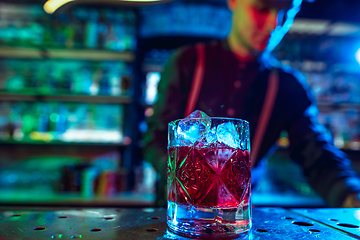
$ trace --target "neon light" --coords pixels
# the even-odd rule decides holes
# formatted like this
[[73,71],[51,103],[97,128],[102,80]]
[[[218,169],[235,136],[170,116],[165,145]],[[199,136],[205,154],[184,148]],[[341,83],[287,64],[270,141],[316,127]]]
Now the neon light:
[[[74,0],[49,0],[44,4],[43,8],[46,13],[51,14],[53,13],[59,8],[65,4],[69,2],[76,1]],[[118,1],[129,2],[157,2],[162,0],[114,0],[114,2]],[[85,2],[87,1],[83,1],[81,2]]]
[[43,8],[46,13],[51,14],[55,12],[58,8],[69,2],[75,1],[73,0],[49,0],[44,4]]
[[355,57],[358,63],[360,64],[360,49],[358,49],[355,54]]
[[[270,54],[280,42],[288,31],[289,31],[294,21],[294,18],[299,11],[301,6],[302,0],[294,0],[291,9],[290,8],[286,14],[286,18],[285,23],[281,26],[277,26],[271,34],[271,38],[270,39],[267,47],[262,56],[263,59],[268,59]],[[285,14],[280,11],[279,14]]]

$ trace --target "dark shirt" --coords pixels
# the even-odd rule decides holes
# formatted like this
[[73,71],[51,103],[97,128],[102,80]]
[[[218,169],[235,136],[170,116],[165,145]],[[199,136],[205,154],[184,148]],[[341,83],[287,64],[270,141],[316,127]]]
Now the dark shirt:
[[[312,91],[302,74],[292,68],[280,66],[278,62],[269,59],[247,64],[238,60],[230,50],[225,40],[223,41],[215,41],[205,45],[205,71],[201,90],[194,110],[200,110],[211,116],[240,118],[249,121],[250,129],[250,140],[252,141],[257,127],[268,84],[268,79],[271,69],[277,69],[279,76],[279,87],[273,111],[256,159],[252,159],[257,164],[269,151],[273,147],[280,134],[285,129],[288,133],[290,144],[290,157],[302,166],[303,172],[312,187],[328,202],[329,206],[340,206],[349,193],[360,191],[360,181],[356,174],[350,167],[350,163],[345,154],[335,147],[325,133],[325,129],[318,121],[317,117],[318,111]],[[162,182],[166,183],[167,137],[167,124],[172,121],[183,117],[191,86],[196,60],[196,51],[194,46],[189,46],[180,49],[175,53],[166,66],[159,84],[159,95],[158,100],[154,106],[154,114],[148,120],[148,131],[144,137],[144,147],[145,159],[152,163],[162,176]]]
[[[206,70],[203,78],[203,82],[201,90],[199,94],[199,100],[196,109],[199,109],[211,116],[225,116],[243,118],[245,107],[245,101],[252,84],[256,77],[260,65],[257,61],[249,63],[239,60],[230,50],[226,41],[214,42],[207,47],[205,65]],[[209,61],[209,59],[218,59],[218,61]],[[222,52],[219,48],[224,50]],[[219,69],[223,69],[220,72]]]

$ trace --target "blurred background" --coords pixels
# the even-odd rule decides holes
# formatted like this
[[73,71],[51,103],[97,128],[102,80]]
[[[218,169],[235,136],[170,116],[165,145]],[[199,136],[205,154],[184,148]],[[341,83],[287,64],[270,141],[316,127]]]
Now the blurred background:
[[[142,145],[141,134],[147,130],[145,119],[153,114],[152,104],[157,100],[157,87],[163,67],[175,49],[183,45],[225,38],[230,29],[230,11],[226,8],[226,0],[181,0],[138,3],[115,0],[97,1],[90,0],[62,1],[67,3],[56,9],[56,1],[36,0],[0,0],[0,205],[14,205],[123,206],[151,206],[155,198],[154,194],[157,175],[151,165],[144,160],[140,153]],[[293,66],[303,72],[314,91],[320,111],[319,118],[331,135],[336,146],[342,149],[353,161],[354,168],[360,173],[360,16],[360,2],[348,0],[317,0],[312,3],[304,3],[290,31],[274,51],[274,55],[285,64]],[[253,190],[253,205],[266,206],[316,207],[327,206],[308,185],[298,166],[289,159],[287,150],[288,140],[285,131],[277,141],[278,147],[275,153],[266,163],[265,176]]]

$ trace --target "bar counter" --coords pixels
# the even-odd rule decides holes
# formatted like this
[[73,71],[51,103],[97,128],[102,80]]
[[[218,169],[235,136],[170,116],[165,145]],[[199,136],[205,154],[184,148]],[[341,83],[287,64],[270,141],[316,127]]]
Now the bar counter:
[[[155,239],[159,240],[172,239],[189,239],[184,237],[173,234],[167,230],[166,219],[166,209],[162,208],[90,208],[38,207],[0,207],[0,240],[45,239],[69,239],[73,238],[92,239],[104,239],[108,240],[117,239]],[[249,233],[240,235],[238,239],[325,239],[329,240],[352,239],[360,239],[360,209],[333,209],[329,208],[315,209],[294,209],[253,207],[253,226]]]

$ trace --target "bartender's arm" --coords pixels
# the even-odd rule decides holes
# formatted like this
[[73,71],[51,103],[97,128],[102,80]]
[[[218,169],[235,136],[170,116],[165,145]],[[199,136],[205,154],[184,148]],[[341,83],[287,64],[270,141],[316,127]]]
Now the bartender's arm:
[[357,193],[360,193],[360,179],[357,173],[351,167],[351,162],[344,153],[334,146],[330,138],[326,135],[323,125],[318,122],[318,108],[313,104],[315,100],[310,89],[303,85],[299,82],[295,84],[289,97],[289,106],[293,106],[287,110],[292,112],[292,116],[287,124],[288,136],[289,134],[291,158],[295,160],[302,166],[304,175],[306,176],[310,184],[327,202],[330,207],[353,207],[360,206]]

